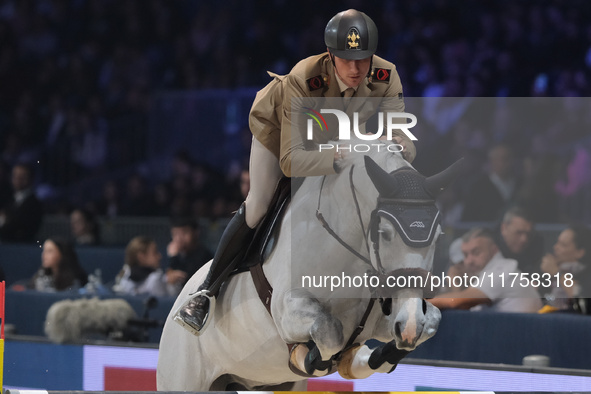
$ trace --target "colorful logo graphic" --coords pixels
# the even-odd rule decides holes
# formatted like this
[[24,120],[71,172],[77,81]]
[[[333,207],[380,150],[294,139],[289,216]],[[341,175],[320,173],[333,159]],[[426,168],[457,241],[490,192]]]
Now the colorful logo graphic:
[[309,111],[311,112],[305,112],[306,115],[308,115],[314,119],[319,126],[321,131],[325,131],[324,130],[328,131],[328,127],[326,122],[323,116],[318,112],[313,109],[308,107],[304,107],[304,109]]

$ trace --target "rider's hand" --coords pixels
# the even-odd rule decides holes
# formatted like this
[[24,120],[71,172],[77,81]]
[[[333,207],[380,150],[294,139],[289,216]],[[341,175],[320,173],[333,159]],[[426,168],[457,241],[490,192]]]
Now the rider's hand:
[[412,159],[410,151],[408,147],[410,142],[408,142],[410,141],[399,136],[393,136],[392,141],[397,144],[402,145],[403,149],[402,151],[402,155],[404,159],[410,162]]

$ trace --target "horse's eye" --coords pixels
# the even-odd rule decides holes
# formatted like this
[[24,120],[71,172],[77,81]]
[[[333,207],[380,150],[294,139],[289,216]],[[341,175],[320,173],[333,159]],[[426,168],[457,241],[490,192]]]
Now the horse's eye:
[[391,235],[389,231],[379,230],[381,231],[379,231],[383,240],[387,242],[391,241]]

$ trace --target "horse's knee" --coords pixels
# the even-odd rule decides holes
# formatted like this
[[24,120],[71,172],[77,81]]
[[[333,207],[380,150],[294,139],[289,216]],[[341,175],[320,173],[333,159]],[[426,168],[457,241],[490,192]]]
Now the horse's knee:
[[329,358],[343,348],[344,344],[343,326],[340,320],[328,314],[324,314],[317,317],[311,327],[310,332],[312,339],[317,345],[324,360]]

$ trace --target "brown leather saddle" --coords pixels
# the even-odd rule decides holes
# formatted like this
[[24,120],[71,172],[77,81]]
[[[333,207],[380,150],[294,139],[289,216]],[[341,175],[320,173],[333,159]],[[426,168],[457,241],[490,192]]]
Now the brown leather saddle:
[[248,246],[244,255],[236,270],[231,275],[247,271],[253,266],[263,264],[268,258],[275,246],[278,238],[283,217],[290,203],[292,195],[295,194],[303,182],[305,178],[293,178],[283,177],[279,181],[269,207],[268,211],[259,224],[256,229],[252,240]]

